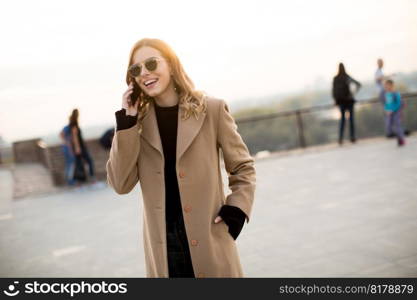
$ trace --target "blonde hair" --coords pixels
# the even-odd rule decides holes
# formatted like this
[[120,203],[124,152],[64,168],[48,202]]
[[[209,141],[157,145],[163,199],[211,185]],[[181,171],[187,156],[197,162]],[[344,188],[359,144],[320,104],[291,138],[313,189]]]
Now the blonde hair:
[[[163,57],[168,63],[171,68],[172,74],[171,80],[174,80],[174,84],[176,91],[179,96],[179,105],[185,109],[182,118],[184,120],[188,119],[193,114],[197,120],[200,113],[207,110],[207,105],[205,100],[206,94],[201,91],[195,90],[193,82],[186,73],[178,57],[169,45],[165,42],[159,39],[143,38],[134,44],[130,52],[128,64],[128,69],[133,63],[133,57],[136,51],[142,47],[146,46],[151,47],[159,51]],[[138,108],[138,123],[140,128],[143,119],[148,112],[150,102],[155,100],[153,98],[147,95],[142,91],[138,99],[140,102]],[[132,79],[126,71],[126,81],[128,85]]]

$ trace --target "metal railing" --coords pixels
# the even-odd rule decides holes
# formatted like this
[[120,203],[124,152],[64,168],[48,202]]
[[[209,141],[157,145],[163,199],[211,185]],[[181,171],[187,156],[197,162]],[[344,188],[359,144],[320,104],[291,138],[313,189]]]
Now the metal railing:
[[[312,107],[302,108],[294,110],[277,112],[249,117],[236,118],[238,129],[252,154],[264,150],[276,151],[279,150],[287,150],[293,148],[304,147],[336,141],[338,136],[340,112],[334,104],[326,104]],[[372,99],[360,100],[355,103],[355,113],[356,135],[358,139],[375,136],[380,136],[384,134],[384,127],[383,108],[378,98],[370,98]],[[403,124],[406,129],[410,131],[417,130],[417,93],[402,93],[402,99],[406,104],[403,114]],[[310,135],[309,130],[314,127],[319,138]],[[347,121],[345,124],[345,137],[349,132],[349,125]],[[265,137],[264,142],[259,136]],[[272,141],[275,137],[276,143]],[[287,127],[286,131],[283,127]]]

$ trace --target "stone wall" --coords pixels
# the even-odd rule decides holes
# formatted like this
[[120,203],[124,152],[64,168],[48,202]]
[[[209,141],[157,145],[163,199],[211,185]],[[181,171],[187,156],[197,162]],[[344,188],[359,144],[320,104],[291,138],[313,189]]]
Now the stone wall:
[[[56,186],[60,186],[65,184],[65,177],[64,173],[65,163],[64,156],[61,145],[47,145],[40,139],[33,139],[13,143],[13,151],[15,159],[14,158],[15,163],[38,162],[45,166],[49,171],[53,181]],[[85,143],[93,160],[94,164],[96,178],[101,181],[105,181],[107,177],[105,167],[109,154],[109,150],[104,149],[97,139],[93,139],[89,140],[85,140]],[[88,167],[86,163],[86,170],[88,173]]]
[[34,139],[20,141],[13,143],[13,148],[14,162],[17,163],[40,162],[42,160],[41,157],[41,149],[39,143],[42,139],[36,138]]

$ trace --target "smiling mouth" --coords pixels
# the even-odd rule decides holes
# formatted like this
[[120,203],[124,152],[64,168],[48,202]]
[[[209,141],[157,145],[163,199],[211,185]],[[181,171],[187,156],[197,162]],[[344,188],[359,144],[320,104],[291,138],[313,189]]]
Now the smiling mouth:
[[144,85],[147,87],[150,87],[154,85],[158,80],[159,79],[151,79],[153,80],[149,80],[145,82],[144,81]]

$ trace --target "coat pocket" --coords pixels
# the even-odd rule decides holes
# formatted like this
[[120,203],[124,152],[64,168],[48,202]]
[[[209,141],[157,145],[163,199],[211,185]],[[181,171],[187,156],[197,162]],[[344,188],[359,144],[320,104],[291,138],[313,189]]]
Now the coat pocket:
[[222,233],[226,234],[229,237],[233,240],[234,240],[232,235],[231,235],[229,231],[229,227],[224,220],[220,222],[220,224],[222,228]]

